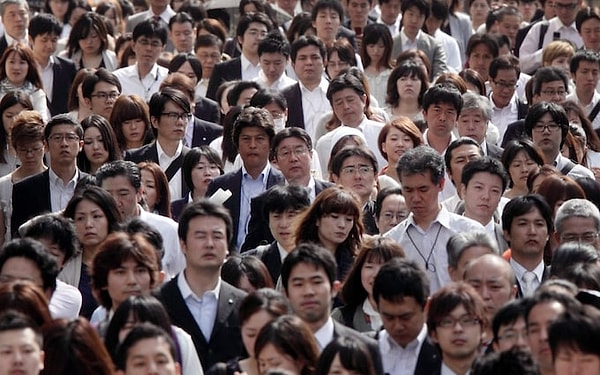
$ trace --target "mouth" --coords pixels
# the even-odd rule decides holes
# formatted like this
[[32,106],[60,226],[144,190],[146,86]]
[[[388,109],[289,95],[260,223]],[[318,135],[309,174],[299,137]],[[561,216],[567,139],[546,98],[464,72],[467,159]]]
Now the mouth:
[[452,342],[454,345],[461,346],[465,344],[466,344],[466,340],[462,339],[455,339],[453,340],[452,341]]

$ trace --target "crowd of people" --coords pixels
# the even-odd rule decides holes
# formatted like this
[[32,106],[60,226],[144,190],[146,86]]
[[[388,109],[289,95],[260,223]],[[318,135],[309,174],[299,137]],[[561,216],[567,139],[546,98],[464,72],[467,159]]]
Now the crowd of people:
[[240,0],[236,8],[223,8],[219,1],[179,0],[0,0],[0,374],[330,375],[483,374],[600,375],[600,10],[592,0],[275,0]]

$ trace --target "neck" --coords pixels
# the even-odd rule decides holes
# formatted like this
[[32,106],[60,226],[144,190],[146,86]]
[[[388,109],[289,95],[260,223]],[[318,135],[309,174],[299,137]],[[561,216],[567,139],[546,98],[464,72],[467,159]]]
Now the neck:
[[319,241],[322,246],[328,250],[332,252],[331,253],[335,255],[336,250],[338,245],[330,241],[328,241],[324,239],[319,236]]
[[307,89],[311,91],[318,87],[319,86],[321,81],[320,82],[320,78],[318,81],[310,82],[305,81],[301,83],[307,88]]
[[289,182],[287,183],[298,185],[304,187],[308,187],[310,180],[311,176],[309,175],[305,176],[301,176],[295,179],[285,179]]
[[205,197],[207,189],[206,188],[202,189],[198,188],[194,188],[193,192],[192,193],[192,200],[195,201],[196,201]]
[[405,29],[404,28],[404,32],[407,37],[411,40],[414,40],[416,37],[418,33],[418,31],[413,33],[414,32],[409,32]]
[[68,164],[63,164],[65,165],[59,164],[60,165],[55,164],[51,164],[52,171],[65,183],[72,179],[76,172],[77,167],[74,163],[70,163]]
[[134,143],[130,142],[126,142],[126,149],[128,150],[141,147],[143,146],[143,141]]
[[92,261],[98,249],[98,246],[89,246],[87,247],[83,247],[82,256],[82,262],[87,265],[91,267]]
[[549,152],[544,152],[544,155],[546,164],[554,165],[553,164],[558,155],[560,151],[553,152],[547,151]]
[[159,137],[157,140],[163,150],[169,157],[173,157],[175,154],[180,143],[180,141],[176,141],[168,140]]
[[316,322],[310,322],[304,321],[304,322],[314,334],[326,324],[328,319],[330,315],[326,313],[324,318]]
[[51,57],[47,56],[34,55],[36,61],[42,69],[48,65],[50,58]]
[[444,152],[448,146],[451,140],[451,136],[449,135],[443,137],[439,137],[432,133],[433,132],[428,132],[427,137],[427,138],[429,145],[441,154],[444,154]]
[[153,14],[158,16],[164,12],[167,8],[167,6],[151,6],[151,9]]
[[258,178],[264,169],[265,169],[266,165],[267,162],[265,160],[265,163],[258,167],[251,167],[245,166],[246,168],[246,170],[250,176],[254,179]]
[[422,217],[413,216],[413,218],[416,224],[423,229],[426,230],[435,219],[439,213],[441,209],[441,207],[438,203],[436,210],[430,214]]
[[202,296],[206,291],[213,290],[216,286],[218,282],[220,275],[220,267],[212,269],[211,268],[193,269],[188,267],[184,271],[184,275],[189,286],[196,296]]
[[511,257],[524,268],[528,271],[533,271],[543,260],[543,252],[539,255],[528,256],[523,254],[517,253],[513,249],[511,252]]
[[385,174],[389,177],[390,177],[399,182],[399,177],[397,173],[397,171],[395,167],[397,163],[397,161],[392,161],[390,160]]
[[463,215],[468,218],[472,219],[478,222],[484,226],[484,227],[490,222],[492,218],[487,216],[482,215],[478,215],[467,210],[466,209]]
[[594,95],[594,91],[586,91],[576,87],[576,93],[577,97],[582,105],[585,106],[589,105],[592,101]]
[[420,111],[419,103],[417,98],[404,98],[399,101],[399,103],[397,107],[400,112],[408,115],[412,115]]
[[149,65],[147,64],[140,64],[138,61],[138,71],[140,79],[142,79],[148,74],[149,74],[152,69],[154,65],[154,64]]
[[473,362],[477,354],[476,350],[470,357],[466,358],[448,358],[447,359],[445,355],[443,359],[445,365],[452,370],[455,374],[460,375],[464,375],[468,372],[471,367]]

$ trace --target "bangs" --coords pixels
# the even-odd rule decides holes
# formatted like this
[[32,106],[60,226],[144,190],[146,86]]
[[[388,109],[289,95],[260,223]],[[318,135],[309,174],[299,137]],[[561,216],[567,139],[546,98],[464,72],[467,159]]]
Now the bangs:
[[353,216],[356,221],[360,216],[360,205],[357,200],[352,194],[347,191],[340,191],[334,196],[329,199],[325,200],[322,204],[321,208],[324,215],[335,213]]

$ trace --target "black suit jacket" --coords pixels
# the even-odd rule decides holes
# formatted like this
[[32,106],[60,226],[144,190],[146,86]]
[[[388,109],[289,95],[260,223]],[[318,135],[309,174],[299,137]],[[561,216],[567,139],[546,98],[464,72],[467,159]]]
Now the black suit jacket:
[[184,209],[186,208],[189,201],[189,196],[185,196],[182,198],[178,199],[171,202],[171,213],[172,219],[178,222],[178,219]]
[[63,113],[69,112],[68,105],[68,99],[71,86],[77,71],[75,64],[69,60],[54,55],[54,64],[52,65],[53,73],[52,102],[47,101],[48,107],[52,116]]
[[194,125],[192,141],[192,147],[198,147],[204,145],[208,145],[216,138],[222,135],[223,127],[214,123],[195,117],[194,121]]
[[383,374],[383,367],[380,350],[377,341],[352,329],[347,327],[340,323],[334,320],[334,338],[343,337],[349,337],[365,343],[367,346],[371,355],[375,369],[375,374]]
[[501,147],[506,148],[509,142],[513,140],[516,140],[524,138],[528,138],[525,132],[525,120],[521,119],[509,124],[502,140]]
[[[138,163],[148,161],[153,162],[159,164],[158,154],[156,144],[156,140],[151,143],[143,146],[139,148],[127,151],[125,155],[125,160],[131,161],[137,164]],[[186,183],[182,172],[181,174],[182,197],[187,197],[190,190]],[[185,155],[189,152],[189,148],[183,145],[182,151],[182,155],[185,159]]]
[[432,375],[441,373],[442,357],[437,347],[428,336],[423,343],[420,350],[416,365],[414,375]]
[[[12,197],[13,213],[11,219],[11,231],[13,239],[19,237],[18,232],[19,227],[28,220],[38,215],[52,211],[51,204],[49,173],[49,168],[45,171],[18,182],[13,187]],[[87,176],[87,173],[79,171],[79,179]]]
[[238,80],[242,78],[241,69],[241,56],[233,59],[219,63],[215,66],[209,81],[209,84],[207,90],[206,97],[213,100],[216,100],[216,92],[219,86],[224,82]]
[[[259,247],[257,246],[268,244],[274,241],[274,237],[273,237],[269,227],[268,217],[265,217],[264,212],[264,207],[266,200],[266,192],[251,200],[251,217],[248,226],[248,233],[240,251],[242,252]],[[315,179],[315,195],[318,195],[322,190],[335,185],[328,182]]]
[[220,122],[220,113],[218,105],[216,101],[207,98],[201,97],[195,104],[195,108],[194,115],[198,118],[212,123],[219,124]]
[[288,115],[286,125],[286,127],[296,127],[305,128],[303,112],[301,91],[299,83],[286,87],[282,92],[288,104]]
[[493,144],[486,142],[487,153],[489,157],[496,158],[494,159],[501,160],[502,154],[504,150],[500,147],[494,144]]
[[276,284],[279,278],[282,264],[280,255],[276,240],[274,241],[266,249],[260,250],[263,247],[250,250],[243,253],[242,256],[255,256],[259,258],[263,263],[266,267],[269,273],[274,284]]
[[[237,234],[239,226],[240,216],[241,190],[242,176],[242,172],[241,168],[236,171],[225,174],[214,179],[210,184],[207,191],[206,196],[209,197],[213,194],[220,188],[225,191],[229,190],[232,194],[223,204],[229,211],[233,220],[233,234],[230,245],[230,251],[236,251]],[[273,167],[271,167],[267,182],[267,189],[275,185],[282,184],[286,181],[280,171]]]
[[191,335],[193,341],[201,363],[205,372],[218,362],[226,362],[243,354],[244,350],[242,342],[238,312],[239,305],[246,295],[246,293],[221,280],[221,287],[219,297],[217,315],[211,335],[210,340],[207,341],[192,314],[188,308],[177,285],[177,277],[167,283],[160,289],[158,297],[166,308],[173,324],[181,328]]
[[1,57],[6,49],[7,49],[8,45],[7,41],[5,36],[3,35],[4,36],[0,37],[0,55]]

